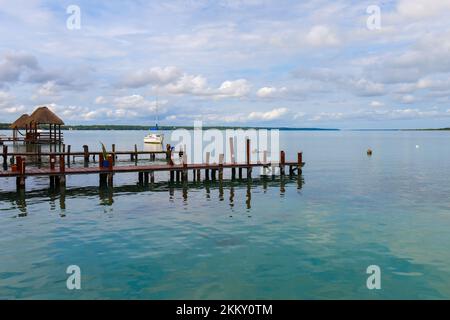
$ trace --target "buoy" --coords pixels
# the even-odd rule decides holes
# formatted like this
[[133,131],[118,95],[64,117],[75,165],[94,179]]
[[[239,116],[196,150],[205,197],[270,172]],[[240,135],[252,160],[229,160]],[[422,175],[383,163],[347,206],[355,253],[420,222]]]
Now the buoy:
[[372,155],[372,150],[370,149],[367,150],[367,155],[370,156]]

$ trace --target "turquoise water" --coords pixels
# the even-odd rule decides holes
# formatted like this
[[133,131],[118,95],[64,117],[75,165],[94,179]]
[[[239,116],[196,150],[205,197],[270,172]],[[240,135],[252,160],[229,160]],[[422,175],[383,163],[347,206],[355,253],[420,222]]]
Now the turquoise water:
[[[301,179],[265,181],[256,176],[252,183],[192,184],[185,188],[180,185],[170,187],[161,175],[153,189],[137,187],[135,175],[115,177],[115,189],[98,190],[98,177],[69,177],[66,190],[60,192],[48,191],[48,179],[36,178],[27,180],[27,193],[17,194],[13,180],[0,179],[0,298],[54,298],[223,299],[329,299],[358,298],[367,299],[394,298],[433,299],[450,298],[450,132],[343,132],[281,132],[281,144],[289,159],[294,159],[297,150],[303,150],[306,163]],[[97,150],[99,139],[107,144],[116,143],[118,149],[128,149],[142,140],[143,131],[117,131],[77,132],[65,132],[66,143],[78,150],[87,141]],[[66,287],[66,267],[74,264],[82,268],[81,290],[69,291]],[[366,286],[366,267],[377,264],[381,269],[381,290],[368,290]],[[372,157],[367,157],[365,151],[370,147],[375,151]]]

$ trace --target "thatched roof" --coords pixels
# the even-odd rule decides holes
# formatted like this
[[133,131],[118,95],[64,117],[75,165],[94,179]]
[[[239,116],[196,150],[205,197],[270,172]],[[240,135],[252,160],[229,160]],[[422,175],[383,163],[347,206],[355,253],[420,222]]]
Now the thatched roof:
[[64,125],[64,122],[54,113],[48,108],[45,106],[37,108],[32,114],[31,114],[29,118],[33,123],[44,124],[49,124]]
[[31,120],[30,121],[30,117],[28,114],[24,114],[22,115],[10,125],[10,128],[14,128],[21,129],[25,128],[27,124],[29,124]]

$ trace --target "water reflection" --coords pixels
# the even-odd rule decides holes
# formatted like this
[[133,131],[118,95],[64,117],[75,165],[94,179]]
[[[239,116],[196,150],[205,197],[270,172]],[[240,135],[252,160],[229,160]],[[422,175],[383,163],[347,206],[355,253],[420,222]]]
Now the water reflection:
[[270,178],[264,177],[256,179],[250,179],[241,181],[235,180],[192,182],[179,182],[175,183],[161,182],[153,183],[146,186],[140,185],[132,185],[93,187],[66,188],[62,186],[41,190],[35,190],[26,192],[22,189],[16,192],[4,192],[0,193],[0,201],[10,202],[15,207],[19,210],[18,217],[23,217],[27,216],[27,201],[34,199],[41,198],[48,199],[51,211],[55,210],[59,207],[61,216],[65,216],[66,206],[66,197],[74,198],[98,196],[100,205],[112,207],[114,203],[114,194],[131,194],[139,192],[147,192],[168,193],[170,202],[175,202],[175,194],[177,190],[181,192],[183,203],[186,207],[189,202],[189,197],[190,191],[199,190],[203,190],[207,201],[212,201],[212,191],[218,191],[218,201],[222,202],[225,201],[225,194],[229,193],[228,201],[230,209],[234,209],[236,205],[235,201],[236,191],[242,189],[245,193],[245,207],[249,212],[252,207],[252,194],[254,190],[262,189],[264,194],[270,189],[279,188],[280,198],[285,196],[288,185],[296,186],[300,191],[304,183],[303,176],[287,177],[282,177]]

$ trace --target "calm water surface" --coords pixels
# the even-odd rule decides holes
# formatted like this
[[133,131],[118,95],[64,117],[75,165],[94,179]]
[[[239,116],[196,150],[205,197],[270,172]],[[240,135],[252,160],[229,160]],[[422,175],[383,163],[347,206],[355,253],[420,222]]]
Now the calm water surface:
[[[115,177],[115,189],[99,189],[97,176],[76,176],[68,178],[66,191],[54,192],[48,190],[48,179],[40,178],[27,179],[27,193],[17,194],[14,180],[0,179],[0,298],[57,298],[222,299],[322,299],[361,298],[365,299],[394,298],[450,298],[450,132],[344,132],[281,132],[281,144],[289,159],[293,160],[297,151],[302,149],[307,163],[301,179],[264,181],[256,177],[252,183],[243,182],[169,187],[168,182],[162,182],[149,189],[136,186],[136,175],[119,175]],[[131,149],[136,142],[142,148],[143,131],[65,131],[65,141],[78,151],[85,143],[98,150],[100,140],[108,145],[115,143],[118,150]],[[77,291],[66,290],[66,267],[73,264],[80,266],[82,274],[82,289]],[[377,264],[382,269],[382,290],[371,291],[366,288],[366,267]],[[375,152],[369,159],[365,152],[370,146]],[[163,174],[157,180],[164,181],[168,178]]]

